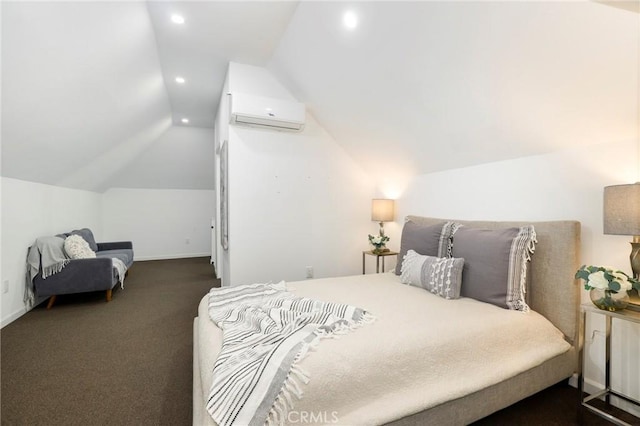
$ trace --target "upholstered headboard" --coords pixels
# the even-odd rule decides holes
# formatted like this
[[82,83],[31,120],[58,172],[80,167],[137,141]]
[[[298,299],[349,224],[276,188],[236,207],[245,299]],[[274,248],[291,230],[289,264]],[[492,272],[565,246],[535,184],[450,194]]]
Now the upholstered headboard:
[[563,332],[571,344],[578,342],[578,322],[580,299],[580,287],[574,277],[576,271],[580,266],[580,222],[576,221],[517,222],[487,221],[474,221],[434,218],[407,215],[406,219],[422,225],[431,225],[451,220],[469,226],[488,229],[496,229],[525,226],[530,224],[535,227],[537,238],[536,248],[530,264],[530,279],[528,303],[531,308],[544,316]]

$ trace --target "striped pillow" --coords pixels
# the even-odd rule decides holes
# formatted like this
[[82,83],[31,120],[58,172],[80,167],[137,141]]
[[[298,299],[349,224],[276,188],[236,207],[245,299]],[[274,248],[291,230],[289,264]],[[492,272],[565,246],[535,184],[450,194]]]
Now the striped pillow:
[[460,258],[444,258],[431,256],[421,255],[410,249],[402,262],[402,269],[401,282],[426,289],[430,292],[446,299],[456,299],[460,297],[464,259]]
[[[401,246],[398,259],[403,259],[410,249],[421,255],[444,257],[450,255],[450,242],[451,234],[458,225],[453,222],[443,222],[432,225],[422,225],[414,222],[408,219],[404,224],[401,236]],[[397,263],[395,271],[396,275],[401,275],[401,262]]]
[[536,236],[533,225],[529,225],[518,228],[509,228],[492,230],[475,228],[464,226],[458,227],[452,237],[452,248],[451,253],[453,257],[461,257],[465,258],[461,295],[492,304],[503,308],[527,312],[529,308],[525,300],[527,273],[527,265],[535,248]]

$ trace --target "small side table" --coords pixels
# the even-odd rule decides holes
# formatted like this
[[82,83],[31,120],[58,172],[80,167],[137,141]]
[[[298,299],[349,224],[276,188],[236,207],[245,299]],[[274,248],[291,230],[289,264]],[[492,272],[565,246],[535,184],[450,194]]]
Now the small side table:
[[583,398],[584,378],[584,360],[585,354],[583,349],[579,359],[580,365],[579,394],[581,406],[617,425],[626,426],[631,426],[630,424],[604,411],[589,404],[590,401],[604,396],[607,404],[609,403],[609,396],[613,395],[637,406],[640,407],[640,401],[618,392],[611,389],[610,379],[611,339],[612,318],[640,324],[640,313],[632,311],[627,309],[614,312],[599,309],[592,304],[581,304],[581,325],[583,342],[585,341],[586,317],[587,312],[601,314],[605,316],[605,389]]
[[384,272],[385,267],[384,265],[385,257],[390,256],[397,256],[398,252],[393,251],[389,251],[380,253],[375,253],[371,250],[367,251],[362,251],[362,273],[365,274],[365,261],[366,255],[372,256],[376,256],[376,273],[380,273],[380,260],[382,257],[382,271]]

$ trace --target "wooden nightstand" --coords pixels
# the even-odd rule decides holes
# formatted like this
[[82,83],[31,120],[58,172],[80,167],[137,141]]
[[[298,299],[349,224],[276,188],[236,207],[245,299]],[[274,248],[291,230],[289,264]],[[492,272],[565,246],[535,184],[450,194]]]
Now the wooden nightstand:
[[373,252],[372,250],[362,251],[362,273],[365,274],[365,261],[366,255],[372,256],[376,256],[376,273],[380,273],[380,260],[382,257],[382,272],[384,272],[385,267],[384,265],[385,257],[390,256],[397,256],[398,252],[391,251],[383,252],[378,254]]

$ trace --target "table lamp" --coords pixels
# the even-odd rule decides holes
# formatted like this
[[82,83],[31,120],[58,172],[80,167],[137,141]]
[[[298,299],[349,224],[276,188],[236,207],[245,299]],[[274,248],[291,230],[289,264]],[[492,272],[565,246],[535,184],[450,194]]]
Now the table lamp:
[[[603,230],[604,234],[615,235],[629,235],[634,237],[630,243],[632,248],[630,255],[630,263],[634,279],[640,279],[640,182],[633,184],[618,185],[608,186],[604,188],[603,213]],[[631,300],[630,308],[636,310],[640,309],[640,299],[634,291],[630,292]]]
[[630,257],[631,268],[633,272],[633,277],[637,279],[640,278],[640,182],[634,184],[618,185],[608,186],[604,188],[604,203],[603,222],[604,234],[615,235],[627,235],[634,236],[631,243],[632,249]]
[[380,228],[379,232],[380,236],[384,236],[384,222],[389,222],[394,220],[394,200],[388,199],[372,199],[372,207],[371,220],[374,221],[379,222]]

